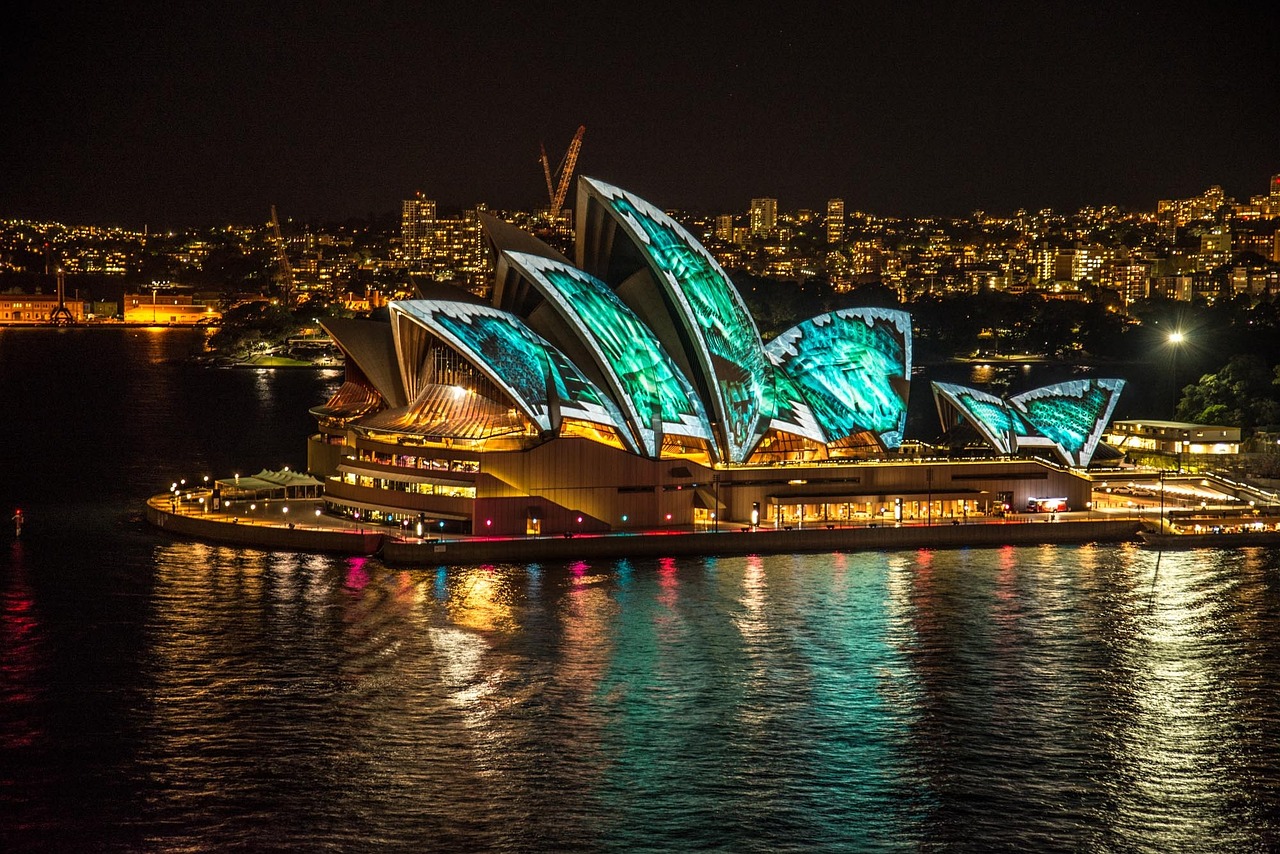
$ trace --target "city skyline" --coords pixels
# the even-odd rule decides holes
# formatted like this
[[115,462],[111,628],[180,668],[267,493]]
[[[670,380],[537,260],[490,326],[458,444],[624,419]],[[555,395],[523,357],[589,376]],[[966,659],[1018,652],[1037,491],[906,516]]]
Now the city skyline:
[[[1272,173],[1252,182],[1239,194],[1228,193],[1218,181],[1183,196],[1162,195],[1146,205],[1126,206],[1104,201],[1083,200],[1077,208],[1023,207],[1007,210],[988,210],[977,206],[955,213],[928,212],[898,214],[856,207],[844,197],[832,196],[815,205],[785,205],[779,199],[768,197],[743,198],[737,205],[722,209],[684,205],[676,201],[663,208],[685,219],[708,222],[710,233],[729,222],[743,234],[762,239],[778,227],[817,222],[825,228],[832,219],[848,229],[860,218],[867,223],[959,223],[972,222],[1007,223],[1021,220],[1064,219],[1080,216],[1112,215],[1153,221],[1171,219],[1180,225],[1197,218],[1207,222],[1214,217],[1213,204],[1221,204],[1227,218],[1269,222],[1280,182],[1280,173]],[[382,209],[340,216],[279,214],[280,222],[299,228],[343,227],[363,222],[396,230],[404,229],[404,218],[409,207],[420,207],[431,221],[453,221],[472,216],[479,210],[497,215],[539,219],[546,217],[546,199],[533,200],[526,206],[495,206],[482,199],[454,204],[439,201],[426,192],[414,188],[391,200]],[[24,223],[134,235],[195,232],[207,229],[271,227],[271,204],[265,214],[253,210],[241,219],[205,219],[174,226],[153,227],[150,223],[121,223],[116,216],[94,221],[16,215],[0,209],[0,224]],[[772,206],[771,224],[767,229],[752,226],[762,204]],[[571,190],[564,208],[572,212],[575,196]],[[575,173],[573,178],[588,177],[600,180],[599,176]],[[839,242],[828,230],[827,242]]]
[[393,5],[353,13],[333,3],[296,9],[249,6],[165,9],[143,3],[128,12],[26,2],[11,16],[0,67],[14,119],[0,151],[0,209],[6,216],[164,228],[214,221],[255,221],[275,203],[288,218],[333,219],[387,212],[419,190],[448,210],[483,202],[498,208],[530,208],[546,201],[538,150],[543,143],[554,164],[580,124],[587,127],[577,171],[627,184],[660,204],[707,210],[745,210],[752,198],[777,198],[781,209],[823,209],[828,198],[843,198],[848,208],[905,217],[1106,205],[1151,210],[1158,199],[1189,197],[1216,183],[1237,199],[1265,191],[1280,136],[1276,109],[1277,49],[1243,5],[1227,5],[1207,27],[1202,17],[1168,4],[1128,6],[1105,16],[1064,3],[1011,8],[881,4],[830,13],[761,16],[748,10],[729,20],[695,8],[599,12],[570,4],[548,9],[488,5],[426,10]]

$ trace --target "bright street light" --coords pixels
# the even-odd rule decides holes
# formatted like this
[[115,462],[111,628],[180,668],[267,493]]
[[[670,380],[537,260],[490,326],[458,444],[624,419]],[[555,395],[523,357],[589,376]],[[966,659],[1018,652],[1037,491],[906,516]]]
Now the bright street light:
[[1179,391],[1178,376],[1178,354],[1185,340],[1184,334],[1179,329],[1169,333],[1167,340],[1172,348],[1171,359],[1172,410],[1170,418],[1176,418]]

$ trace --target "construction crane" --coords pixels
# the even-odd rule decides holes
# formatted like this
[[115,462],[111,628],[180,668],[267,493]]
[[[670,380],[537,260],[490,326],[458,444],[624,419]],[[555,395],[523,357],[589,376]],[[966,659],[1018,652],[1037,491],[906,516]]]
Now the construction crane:
[[271,205],[271,225],[277,252],[277,264],[283,301],[286,308],[292,308],[292,303],[294,291],[294,281],[293,272],[287,256],[286,250],[277,214],[276,206]]
[[549,217],[553,224],[558,221],[559,214],[566,198],[571,177],[574,170],[586,127],[580,125],[565,154],[554,172],[550,168],[545,146],[541,146],[541,162],[544,172],[550,204]]

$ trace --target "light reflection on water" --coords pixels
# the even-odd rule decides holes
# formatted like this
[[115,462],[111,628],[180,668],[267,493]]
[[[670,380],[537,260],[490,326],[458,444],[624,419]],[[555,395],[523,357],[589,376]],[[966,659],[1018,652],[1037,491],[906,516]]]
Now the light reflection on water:
[[1277,830],[1265,806],[1275,786],[1275,672],[1254,670],[1276,652],[1276,559],[1256,551],[1207,561],[1198,553],[1156,556],[1130,545],[729,558],[407,571],[368,560],[267,553],[170,542],[158,550],[138,690],[127,717],[139,734],[137,754],[116,768],[146,805],[132,827],[155,848],[281,843],[409,845],[429,832],[447,848],[591,848],[719,846],[740,850],[780,848],[1075,847],[1132,850],[1192,849],[1225,840],[1235,850],[1259,849]]
[[[0,850],[676,850],[1280,850],[1280,556],[1261,549],[1160,555],[1129,545],[598,562],[403,570],[369,559],[268,553],[170,540],[135,518],[141,501],[176,478],[301,462],[314,407],[341,381],[307,372],[201,371],[180,361],[203,337],[179,331],[26,331],[0,336],[0,399],[25,418],[22,442],[0,443],[0,498],[28,510],[30,528],[0,551]],[[85,380],[65,396],[45,393],[70,377]],[[92,441],[86,441],[84,412],[94,412]],[[89,477],[97,491],[69,497]]]
[[1237,612],[1230,600],[1239,592],[1241,561],[1205,560],[1206,553],[1187,551],[1160,555],[1158,566],[1145,554],[1143,573],[1150,573],[1151,588],[1135,614],[1135,629],[1124,650],[1124,664],[1130,672],[1135,715],[1123,734],[1125,765],[1133,786],[1121,791],[1118,806],[1120,824],[1158,850],[1177,850],[1211,841],[1224,850],[1247,850],[1256,839],[1252,826],[1240,827],[1240,815],[1233,815],[1232,801],[1240,798],[1241,791],[1227,782],[1248,769],[1238,767],[1235,732],[1248,713],[1236,704],[1232,681],[1235,654],[1225,654],[1243,640],[1229,617]]

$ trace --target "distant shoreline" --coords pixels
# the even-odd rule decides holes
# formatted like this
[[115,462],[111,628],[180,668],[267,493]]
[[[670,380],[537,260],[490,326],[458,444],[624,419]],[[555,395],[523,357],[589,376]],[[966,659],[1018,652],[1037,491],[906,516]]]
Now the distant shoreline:
[[221,324],[213,323],[185,324],[174,323],[118,321],[97,321],[66,324],[55,324],[45,321],[38,322],[16,321],[0,322],[0,330],[8,328],[64,330],[69,329],[110,329],[133,328],[153,328],[191,330],[203,330],[220,328]]

